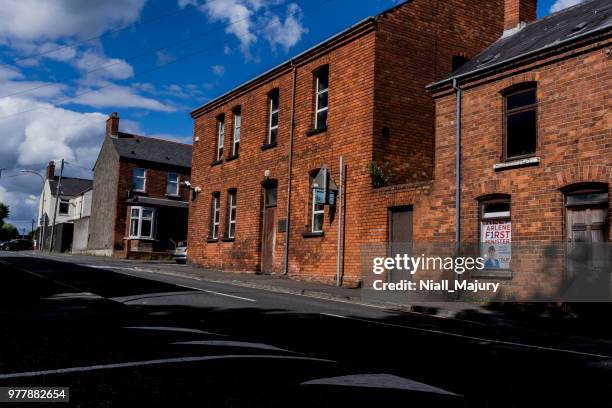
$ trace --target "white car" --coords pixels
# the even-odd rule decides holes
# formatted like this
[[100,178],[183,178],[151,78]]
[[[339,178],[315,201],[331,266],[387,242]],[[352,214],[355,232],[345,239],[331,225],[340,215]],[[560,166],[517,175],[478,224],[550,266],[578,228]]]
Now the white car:
[[186,241],[179,243],[174,252],[172,256],[176,263],[181,264],[185,264],[187,261],[187,241]]

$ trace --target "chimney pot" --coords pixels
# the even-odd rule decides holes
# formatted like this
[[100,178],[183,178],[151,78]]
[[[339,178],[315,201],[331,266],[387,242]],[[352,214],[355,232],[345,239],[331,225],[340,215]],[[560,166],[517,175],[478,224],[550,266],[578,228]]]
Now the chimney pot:
[[50,161],[48,164],[46,174],[46,179],[52,179],[54,178],[55,170],[55,163],[54,161]]
[[118,136],[119,122],[120,119],[117,112],[113,112],[109,117],[106,122],[106,135],[110,137],[114,137],[116,138]]
[[524,23],[529,23],[535,21],[536,19],[537,0],[504,0],[504,30],[512,30]]

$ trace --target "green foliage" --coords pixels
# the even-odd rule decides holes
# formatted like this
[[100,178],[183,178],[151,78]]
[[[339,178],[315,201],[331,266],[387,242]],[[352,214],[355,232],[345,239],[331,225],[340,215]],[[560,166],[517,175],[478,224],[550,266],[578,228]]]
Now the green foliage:
[[15,239],[18,235],[18,231],[16,227],[15,227],[11,224],[4,224],[0,229],[0,241],[8,241],[12,239]]
[[9,216],[9,207],[3,203],[0,202],[0,226],[1,228],[4,224],[4,220]]
[[372,185],[375,187],[383,187],[387,185],[389,181],[393,176],[393,172],[390,168],[390,162],[386,161],[380,164],[373,161],[370,161],[367,166],[372,180]]

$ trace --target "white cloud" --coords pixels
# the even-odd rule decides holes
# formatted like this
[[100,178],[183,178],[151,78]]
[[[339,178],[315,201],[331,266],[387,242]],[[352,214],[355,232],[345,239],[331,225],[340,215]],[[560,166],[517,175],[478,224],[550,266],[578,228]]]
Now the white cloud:
[[101,34],[110,28],[126,25],[135,22],[138,18],[146,0],[115,0],[93,1],[56,0],[50,1],[28,0],[0,0],[0,41],[13,39],[28,40],[52,40],[65,37],[75,37],[83,39]]
[[582,3],[585,0],[558,0],[550,7],[550,12],[553,13],[572,6]]
[[222,65],[213,65],[211,68],[214,74],[220,77],[224,75],[225,73],[225,67]]
[[170,53],[162,51],[158,51],[156,54],[157,62],[156,60],[157,66],[163,66],[168,64],[174,61],[176,61],[176,56]]
[[97,108],[135,108],[146,109],[156,111],[169,112],[176,111],[175,107],[162,103],[157,100],[140,95],[134,91],[133,87],[122,86],[110,83],[106,83],[102,87],[94,88],[85,88],[77,91],[76,96],[69,101],[73,103],[90,106]]
[[278,45],[282,47],[286,52],[300,41],[302,35],[308,31],[302,25],[302,13],[300,7],[294,3],[288,4],[285,21],[281,21],[279,17],[272,13],[267,13],[266,17],[268,21],[264,23],[264,34],[268,42],[274,47]]
[[[201,11],[206,14],[209,20],[213,22],[222,22],[226,24],[225,31],[238,39],[240,43],[240,48],[244,55],[249,59],[252,45],[258,41],[258,37],[262,36],[272,47],[281,46],[285,52],[299,41],[306,30],[302,25],[302,14],[298,5],[294,3],[288,5],[286,15],[284,19],[271,10],[272,6],[276,7],[282,4],[284,0],[203,0],[202,4],[194,0],[178,0],[179,7],[198,6]],[[229,54],[232,49],[225,45],[224,53]]]
[[75,65],[79,69],[90,79],[103,78],[121,80],[130,78],[134,76],[134,71],[131,65],[124,60],[115,58],[109,58],[93,50],[87,50],[78,58]]

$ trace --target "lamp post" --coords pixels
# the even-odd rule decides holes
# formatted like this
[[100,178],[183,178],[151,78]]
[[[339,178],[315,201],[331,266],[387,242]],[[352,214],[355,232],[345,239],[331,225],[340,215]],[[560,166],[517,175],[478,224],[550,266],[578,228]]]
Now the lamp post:
[[[41,178],[42,182],[42,202],[40,211],[38,215],[39,224],[42,217],[42,212],[44,211],[45,201],[45,190],[44,186],[45,182],[45,178],[41,174],[34,170],[26,169],[22,169],[19,173],[29,174],[33,174]],[[44,224],[41,229],[39,234],[38,247],[39,250],[42,250],[42,246],[44,245]]]

